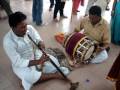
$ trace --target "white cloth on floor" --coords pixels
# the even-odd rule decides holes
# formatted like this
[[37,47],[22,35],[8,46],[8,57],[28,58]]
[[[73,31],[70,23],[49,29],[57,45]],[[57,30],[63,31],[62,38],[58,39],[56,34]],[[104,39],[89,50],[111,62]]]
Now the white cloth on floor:
[[108,56],[107,52],[108,51],[104,50],[102,51],[98,54],[95,56],[96,57],[92,59],[91,62],[92,63],[97,63],[95,64],[100,63],[101,63],[106,60],[107,60]]

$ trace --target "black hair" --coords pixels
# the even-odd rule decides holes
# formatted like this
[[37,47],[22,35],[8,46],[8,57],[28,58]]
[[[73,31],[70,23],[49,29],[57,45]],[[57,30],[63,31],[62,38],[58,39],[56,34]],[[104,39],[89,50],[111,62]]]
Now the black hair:
[[102,17],[101,16],[101,7],[100,7],[96,5],[92,6],[89,10],[89,15],[94,15]]
[[8,23],[9,21],[9,26],[13,28],[17,26],[20,22],[25,20],[27,17],[26,15],[21,12],[16,12],[9,15]]

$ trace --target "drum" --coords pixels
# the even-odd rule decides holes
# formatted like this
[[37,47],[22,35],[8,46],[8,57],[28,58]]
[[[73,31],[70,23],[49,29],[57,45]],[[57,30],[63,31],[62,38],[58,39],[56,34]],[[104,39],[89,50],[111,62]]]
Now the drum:
[[64,41],[64,45],[66,53],[72,58],[76,59],[78,63],[79,62],[84,62],[88,60],[89,60],[89,59],[93,53],[94,49],[95,49],[93,41],[89,38],[83,34],[78,32],[74,33],[73,33],[68,36]]

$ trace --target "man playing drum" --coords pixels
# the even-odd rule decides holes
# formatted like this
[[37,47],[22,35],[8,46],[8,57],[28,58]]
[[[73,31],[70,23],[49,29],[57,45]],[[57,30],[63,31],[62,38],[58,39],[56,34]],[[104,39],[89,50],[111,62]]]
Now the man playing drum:
[[84,30],[83,34],[84,34],[94,41],[95,45],[95,53],[93,54],[97,54],[90,60],[90,63],[100,63],[107,59],[108,57],[107,51],[105,51],[111,48],[109,48],[110,40],[110,35],[109,26],[107,22],[101,17],[101,9],[100,7],[95,5],[96,6],[92,6],[89,10],[89,16],[84,17],[81,21],[80,19],[80,24],[76,27],[74,31],[76,32],[80,32],[78,31]]

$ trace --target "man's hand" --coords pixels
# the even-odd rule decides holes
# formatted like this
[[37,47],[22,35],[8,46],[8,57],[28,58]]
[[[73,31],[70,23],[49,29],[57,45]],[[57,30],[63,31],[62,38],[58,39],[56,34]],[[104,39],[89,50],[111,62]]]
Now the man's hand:
[[39,64],[44,64],[44,61],[45,63],[48,59],[50,57],[44,54],[42,54],[41,58],[39,60]]
[[41,50],[45,50],[45,45],[41,40],[38,44],[39,49]]
[[98,46],[96,49],[96,53],[97,51],[98,53],[104,50],[106,48]]

